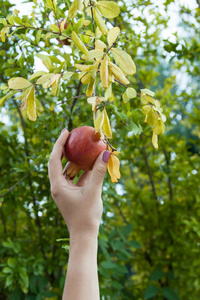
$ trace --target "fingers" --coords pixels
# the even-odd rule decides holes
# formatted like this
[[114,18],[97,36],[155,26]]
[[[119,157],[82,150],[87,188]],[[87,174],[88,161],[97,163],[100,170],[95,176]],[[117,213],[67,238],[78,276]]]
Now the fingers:
[[78,187],[84,187],[82,186],[86,185],[87,182],[89,177],[90,177],[91,171],[86,171],[88,172],[84,172],[79,178],[76,184]]
[[89,178],[87,183],[88,187],[89,185],[95,189],[98,188],[102,188],[103,181],[106,173],[107,168],[107,164],[110,156],[110,152],[106,150],[107,151],[102,152],[98,157],[89,176]]
[[51,184],[52,184],[56,181],[62,176],[63,177],[62,163],[63,153],[63,149],[69,135],[68,129],[67,131],[66,129],[60,136],[57,140],[54,146],[51,154],[49,160],[48,164],[48,168],[49,176]]

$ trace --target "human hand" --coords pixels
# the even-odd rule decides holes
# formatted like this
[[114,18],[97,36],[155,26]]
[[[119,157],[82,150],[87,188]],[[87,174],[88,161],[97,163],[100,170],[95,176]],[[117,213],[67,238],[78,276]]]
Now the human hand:
[[110,151],[105,151],[100,154],[95,163],[92,170],[83,173],[75,185],[72,180],[67,179],[63,174],[62,163],[61,163],[63,156],[63,149],[69,134],[68,130],[64,130],[58,139],[55,144],[48,163],[48,169],[51,188],[51,194],[63,217],[70,233],[70,238],[77,239],[94,236],[97,237],[103,208],[101,196],[103,180],[106,172],[108,159],[110,155]]

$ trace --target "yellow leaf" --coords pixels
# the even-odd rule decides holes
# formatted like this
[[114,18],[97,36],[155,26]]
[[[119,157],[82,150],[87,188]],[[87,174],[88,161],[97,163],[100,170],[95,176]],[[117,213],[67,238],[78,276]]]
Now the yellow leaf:
[[108,58],[106,54],[105,56],[101,63],[100,70],[100,76],[102,84],[104,88],[108,88]]
[[100,30],[103,34],[107,35],[108,31],[107,26],[106,28],[105,22],[102,17],[100,12],[99,11],[95,6],[93,10],[94,16],[94,18],[96,23]]
[[107,48],[106,44],[102,41],[98,39],[95,41],[95,49],[99,49],[98,50],[100,49],[101,50],[105,48]]
[[88,54],[88,51],[85,45],[84,44],[74,31],[72,33],[72,39],[73,41],[80,50],[86,55]]
[[75,64],[75,67],[80,70],[83,71],[87,71],[87,73],[92,65],[87,65],[79,64]]
[[51,77],[55,75],[54,73],[47,73],[49,74],[42,75],[36,82],[36,84],[40,84],[44,87],[42,88],[47,88],[51,86],[52,82],[51,84]]
[[161,120],[157,120],[157,124],[156,125],[153,129],[153,131],[156,135],[160,135],[161,134],[165,131],[165,126],[162,120],[160,119]]
[[120,67],[125,74],[132,75],[136,73],[136,67],[134,62],[129,54],[123,50],[115,48],[112,48],[111,51],[114,58],[119,67]]
[[35,55],[42,60],[42,62],[49,71],[51,70],[52,65],[50,57],[46,55],[38,53],[38,54]]
[[98,117],[94,118],[94,127],[96,132],[98,132],[102,129],[104,118],[104,113],[99,110],[97,112],[97,116]]
[[103,16],[107,18],[113,18],[117,17],[120,13],[120,8],[118,4],[113,1],[98,1],[96,4],[96,5]]
[[111,68],[111,70],[115,78],[120,82],[124,84],[128,84],[130,83],[128,79],[125,76],[121,69],[117,66],[111,62],[108,62],[108,63]]
[[149,105],[145,105],[142,107],[142,111],[144,115],[146,115],[150,112],[151,108],[151,106]]
[[156,104],[155,101],[155,99],[150,96],[143,93],[141,93],[141,101],[143,104],[147,104],[150,103],[154,105]]
[[157,125],[158,120],[158,116],[153,109],[151,109],[148,114],[147,117],[147,123],[153,128],[155,128]]
[[89,0],[84,0],[84,3],[87,8],[89,1]]
[[148,89],[141,89],[141,92],[144,94],[148,95],[152,97],[154,97],[155,93]]
[[102,129],[104,134],[105,134],[107,138],[112,138],[112,132],[109,119],[105,108],[104,106],[103,115],[104,113],[103,124]]
[[111,98],[112,94],[112,83],[109,83],[108,87],[105,92],[105,100],[109,100],[107,99]]
[[137,93],[135,89],[131,88],[127,88],[125,92],[122,97],[123,98],[123,102],[126,103],[131,99],[136,97],[137,95]]
[[55,10],[56,6],[55,0],[46,0],[46,7],[47,7],[51,9]]
[[81,78],[81,82],[84,84],[89,84],[90,82],[91,75],[92,74],[88,73],[86,74]]
[[12,78],[8,81],[8,85],[10,89],[24,89],[32,85],[29,81],[25,79],[20,77],[15,77],[17,78]]
[[34,73],[34,75],[33,73],[29,79],[29,81],[41,76],[45,74],[47,74],[47,72],[43,71],[38,71]]
[[79,1],[75,0],[74,1],[70,7],[68,13],[69,18],[75,18],[77,14],[78,6],[78,2]]
[[152,139],[152,143],[153,145],[157,150],[158,146],[158,136],[153,132]]
[[50,78],[52,79],[50,79],[52,84],[51,91],[52,95],[55,96],[57,95],[59,84],[61,76],[61,74],[55,74],[55,75]]
[[111,29],[110,30],[108,33],[107,39],[109,46],[110,48],[113,43],[114,43],[118,36],[120,32],[120,28],[119,27],[115,27]]
[[94,96],[96,97],[91,97],[87,99],[87,102],[92,105],[92,109],[95,113],[96,111],[96,106],[98,105],[103,101],[105,101],[105,98],[103,97]]
[[74,73],[75,72],[65,72],[62,77],[63,80],[66,80],[70,78]]
[[34,86],[33,86],[30,91],[27,97],[27,114],[30,121],[35,121],[37,118],[36,111],[35,94],[34,90]]
[[122,178],[121,177],[120,171],[119,170],[120,166],[120,162],[118,158],[112,153],[111,153],[108,163],[108,171],[111,177],[111,181],[114,182],[118,182],[118,179]]
[[99,50],[92,50],[88,51],[86,58],[88,60],[96,58],[103,58],[101,57],[105,54],[101,51]]
[[87,97],[91,97],[93,93],[95,81],[95,78],[91,77],[90,80],[89,84],[86,91],[86,95]]

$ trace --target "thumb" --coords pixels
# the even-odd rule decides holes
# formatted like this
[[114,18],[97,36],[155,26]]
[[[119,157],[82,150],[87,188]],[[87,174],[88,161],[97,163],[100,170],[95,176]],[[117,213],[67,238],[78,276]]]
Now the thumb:
[[94,187],[95,186],[102,186],[103,182],[106,172],[107,168],[107,164],[111,153],[110,152],[106,150],[106,151],[101,152],[99,156],[98,157],[95,162],[88,181],[89,186],[90,184]]

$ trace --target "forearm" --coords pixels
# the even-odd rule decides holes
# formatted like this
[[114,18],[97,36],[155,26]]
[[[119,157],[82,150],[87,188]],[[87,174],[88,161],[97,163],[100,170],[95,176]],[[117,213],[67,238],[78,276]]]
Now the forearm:
[[99,300],[100,298],[99,293],[99,289],[97,269],[97,248],[98,246],[97,237],[92,237],[85,239],[70,239],[70,245],[69,258],[66,279],[63,295],[63,300]]

